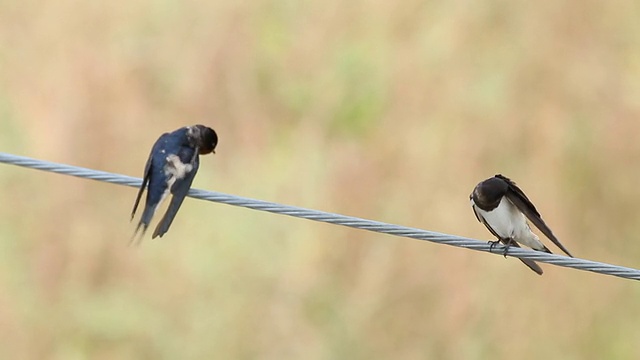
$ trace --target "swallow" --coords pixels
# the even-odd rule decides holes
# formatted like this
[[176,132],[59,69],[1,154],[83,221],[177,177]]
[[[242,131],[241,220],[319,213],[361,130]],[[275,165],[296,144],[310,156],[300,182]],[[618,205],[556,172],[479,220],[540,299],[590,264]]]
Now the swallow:
[[[490,242],[494,245],[501,241],[507,248],[511,246],[520,247],[519,243],[535,250],[550,253],[552,252],[542,243],[537,235],[533,233],[526,219],[532,223],[548,238],[565,253],[570,257],[573,257],[567,249],[563,246],[543,220],[536,208],[519,187],[511,179],[499,174],[479,183],[474,189],[470,196],[471,206],[478,221],[485,225],[488,230],[499,240]],[[537,263],[529,259],[519,259],[526,265],[535,272],[542,276],[543,271]]]
[[146,231],[158,207],[168,195],[172,195],[171,201],[165,214],[158,224],[153,233],[152,238],[161,237],[167,232],[183,201],[189,190],[199,167],[199,155],[214,153],[218,142],[217,133],[212,129],[202,125],[194,125],[180,128],[170,133],[165,133],[159,137],[153,146],[144,169],[143,180],[135,201],[131,215],[131,220],[133,220],[144,190],[147,190],[146,202],[143,213],[134,233],[134,237],[142,227],[142,237]]

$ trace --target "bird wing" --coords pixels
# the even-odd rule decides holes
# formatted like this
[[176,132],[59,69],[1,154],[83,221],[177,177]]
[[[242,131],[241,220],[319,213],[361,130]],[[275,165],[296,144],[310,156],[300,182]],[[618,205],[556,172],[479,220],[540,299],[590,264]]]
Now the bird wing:
[[152,159],[152,155],[151,153],[146,163],[144,171],[143,180],[138,192],[134,205],[131,215],[131,220],[133,220],[135,214],[137,209],[143,193],[149,181],[151,170]]
[[570,257],[574,257],[571,254],[556,237],[551,230],[542,219],[541,216],[535,207],[520,188],[511,180],[501,175],[495,175],[508,183],[509,187],[505,196],[548,238],[557,246]]

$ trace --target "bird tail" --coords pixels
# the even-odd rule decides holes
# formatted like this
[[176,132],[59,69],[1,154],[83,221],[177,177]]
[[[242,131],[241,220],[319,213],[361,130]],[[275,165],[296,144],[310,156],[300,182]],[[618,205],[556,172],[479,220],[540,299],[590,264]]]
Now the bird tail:
[[[528,259],[519,259],[532,270],[540,275],[544,274],[543,273],[542,269],[540,267],[535,261]],[[543,245],[541,249],[534,249],[534,250],[547,253],[552,254],[552,253],[547,247]]]
[[538,274],[538,275],[542,275],[543,273],[543,271],[539,265],[534,261],[533,260],[520,258],[521,261],[532,270]]
[[[528,267],[539,275],[543,275],[543,271],[539,265],[534,261],[529,259],[519,258],[520,262],[521,261]],[[500,240],[504,243],[509,245],[508,246],[520,247],[516,241]],[[537,250],[551,253],[550,252],[547,248],[543,246],[545,250]]]
[[[130,240],[130,244],[138,244],[144,236],[156,210],[156,207],[146,207],[137,226]],[[141,235],[137,237],[137,235],[141,228],[142,230]]]

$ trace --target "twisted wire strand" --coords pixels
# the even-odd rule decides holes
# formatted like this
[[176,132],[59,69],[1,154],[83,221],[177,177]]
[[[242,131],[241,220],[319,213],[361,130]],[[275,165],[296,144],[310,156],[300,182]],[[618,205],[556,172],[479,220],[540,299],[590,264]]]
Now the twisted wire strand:
[[[506,249],[503,245],[497,244],[492,247],[485,241],[409,227],[310,209],[259,200],[228,194],[197,189],[190,189],[188,196],[198,199],[226,204],[295,217],[397,236],[405,237],[474,250],[502,255]],[[134,177],[52,162],[4,153],[0,153],[0,162],[35,169],[126,186],[137,187],[141,185],[142,179]],[[547,253],[521,248],[509,247],[507,256],[529,259],[559,266],[566,267],[629,279],[640,280],[640,270],[611,264]]]

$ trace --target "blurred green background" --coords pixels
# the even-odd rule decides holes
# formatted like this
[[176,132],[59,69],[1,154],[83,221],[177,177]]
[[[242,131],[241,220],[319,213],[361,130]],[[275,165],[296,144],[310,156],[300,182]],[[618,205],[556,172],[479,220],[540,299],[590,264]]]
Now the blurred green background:
[[[517,1],[289,1],[134,1],[89,2],[68,0],[49,2],[0,1],[0,151],[140,177],[151,146],[160,133],[199,122],[216,128],[221,140],[216,155],[203,157],[196,187],[488,240],[492,237],[474,217],[467,198],[476,183],[501,171],[523,187],[559,238],[575,256],[634,267],[640,267],[640,22],[637,2],[559,1],[544,3]],[[636,282],[542,264],[546,274],[539,278],[518,260],[188,199],[166,237],[127,247],[134,225],[128,221],[136,189],[4,165],[0,167],[0,358],[9,359],[619,359],[640,358],[640,289]]]

